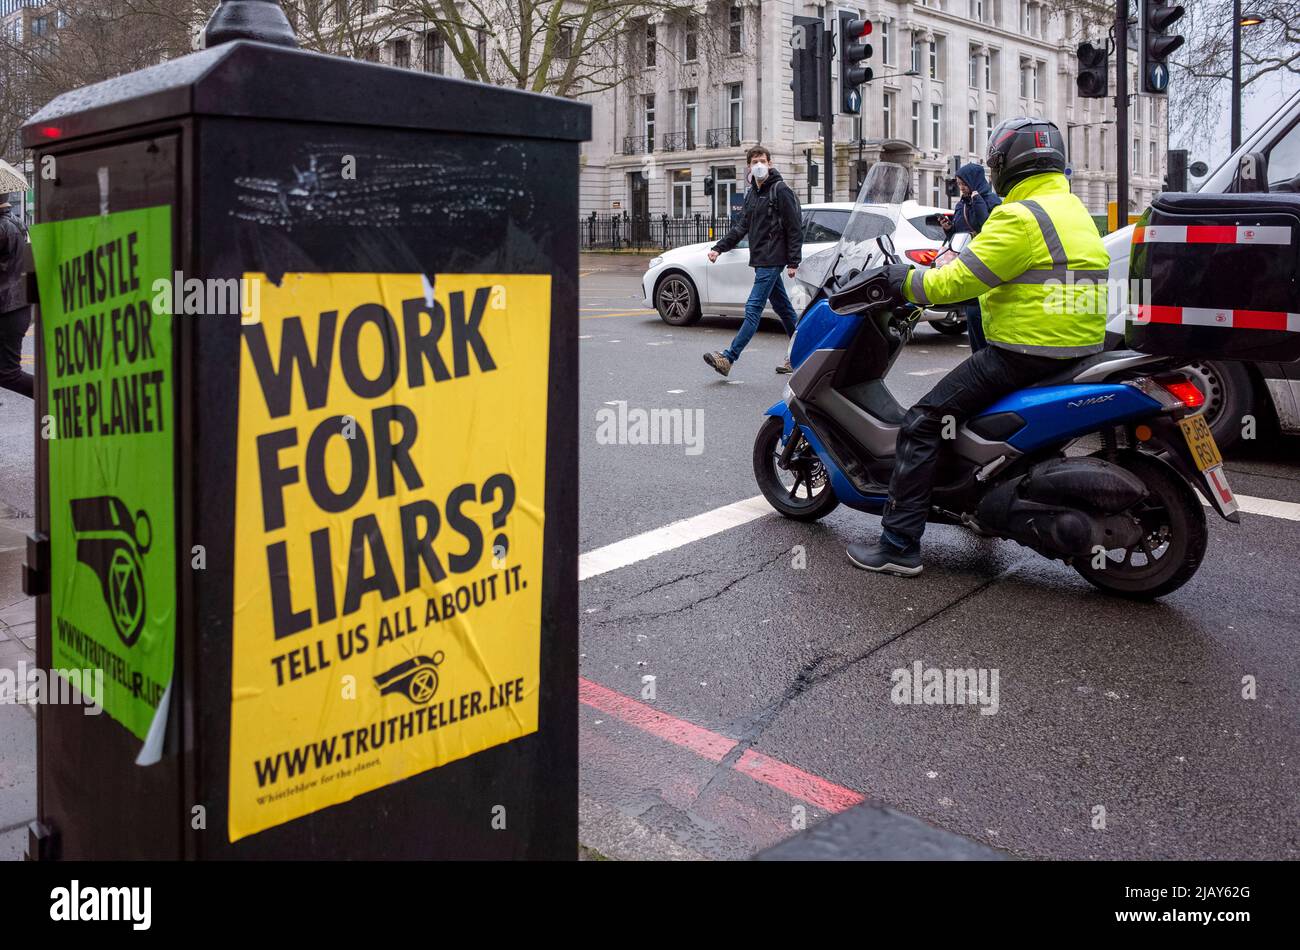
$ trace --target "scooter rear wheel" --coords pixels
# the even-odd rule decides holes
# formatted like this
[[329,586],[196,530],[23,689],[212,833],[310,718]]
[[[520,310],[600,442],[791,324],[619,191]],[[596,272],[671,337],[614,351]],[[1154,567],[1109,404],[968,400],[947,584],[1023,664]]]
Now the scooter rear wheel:
[[1112,460],[1140,478],[1148,490],[1148,498],[1133,509],[1146,531],[1139,544],[1124,550],[1107,551],[1103,559],[1076,558],[1073,564],[1076,571],[1096,587],[1111,594],[1136,599],[1155,599],[1178,589],[1195,574],[1204,556],[1208,538],[1205,512],[1195,491],[1181,476],[1162,460],[1137,452],[1126,452]]
[[765,420],[755,440],[753,459],[755,475],[762,494],[777,511],[791,519],[808,522],[816,521],[832,511],[840,504],[830,484],[828,473],[797,427],[792,437],[799,439],[787,471],[777,465],[783,449],[783,420],[773,415]]

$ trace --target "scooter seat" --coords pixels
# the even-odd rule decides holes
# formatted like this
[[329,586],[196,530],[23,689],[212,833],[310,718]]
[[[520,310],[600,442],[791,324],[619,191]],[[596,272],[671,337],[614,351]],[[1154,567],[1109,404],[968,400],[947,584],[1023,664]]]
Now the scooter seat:
[[1056,373],[1033,384],[1030,388],[1038,388],[1054,386],[1068,385],[1075,382],[1077,377],[1086,370],[1100,364],[1133,357],[1135,353],[1125,350],[1110,350],[1079,358],[1062,360],[1062,369]]

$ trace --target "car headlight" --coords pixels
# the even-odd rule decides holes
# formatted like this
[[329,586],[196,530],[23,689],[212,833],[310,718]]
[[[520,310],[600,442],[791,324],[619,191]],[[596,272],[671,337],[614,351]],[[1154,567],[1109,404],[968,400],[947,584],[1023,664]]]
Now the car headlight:
[[663,263],[664,259],[661,255],[650,260],[648,264],[648,270],[652,270],[659,266]]

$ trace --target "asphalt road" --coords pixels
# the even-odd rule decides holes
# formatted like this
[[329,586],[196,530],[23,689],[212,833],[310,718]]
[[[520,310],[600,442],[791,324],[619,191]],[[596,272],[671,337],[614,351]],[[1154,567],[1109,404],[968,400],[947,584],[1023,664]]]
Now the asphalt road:
[[[581,582],[583,843],[610,856],[743,858],[860,799],[877,801],[1018,856],[1033,858],[1300,858],[1300,729],[1300,590],[1300,521],[1248,514],[1237,527],[1210,515],[1210,549],[1198,576],[1174,594],[1148,606],[1106,598],[1067,568],[1008,542],[982,539],[957,528],[931,526],[926,537],[926,572],[913,580],[854,571],[843,554],[849,541],[876,533],[879,519],[841,508],[816,526],[766,515]],[[645,259],[590,256],[583,259],[581,342],[581,551],[586,552],[756,496],[750,450],[765,409],[780,398],[784,380],[772,372],[786,350],[780,330],[760,331],[728,380],[715,375],[700,356],[727,343],[740,321],[711,318],[692,328],[672,328],[641,307],[638,280]],[[891,671],[921,666],[998,670],[997,714],[966,705],[903,705],[891,701]],[[1300,440],[1274,438],[1228,457],[1232,485],[1239,494],[1300,503]],[[632,408],[699,410],[703,438],[691,445],[606,444],[601,412]],[[957,340],[922,328],[889,379],[901,403],[910,404],[970,352]],[[1242,698],[1245,677],[1254,677],[1256,698]]]

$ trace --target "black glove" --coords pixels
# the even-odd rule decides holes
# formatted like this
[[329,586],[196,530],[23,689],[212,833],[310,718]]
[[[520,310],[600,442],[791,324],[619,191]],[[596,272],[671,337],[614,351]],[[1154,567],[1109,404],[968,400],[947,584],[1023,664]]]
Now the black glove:
[[898,263],[888,265],[886,269],[886,276],[892,296],[899,302],[908,302],[903,291],[903,285],[914,265]]

